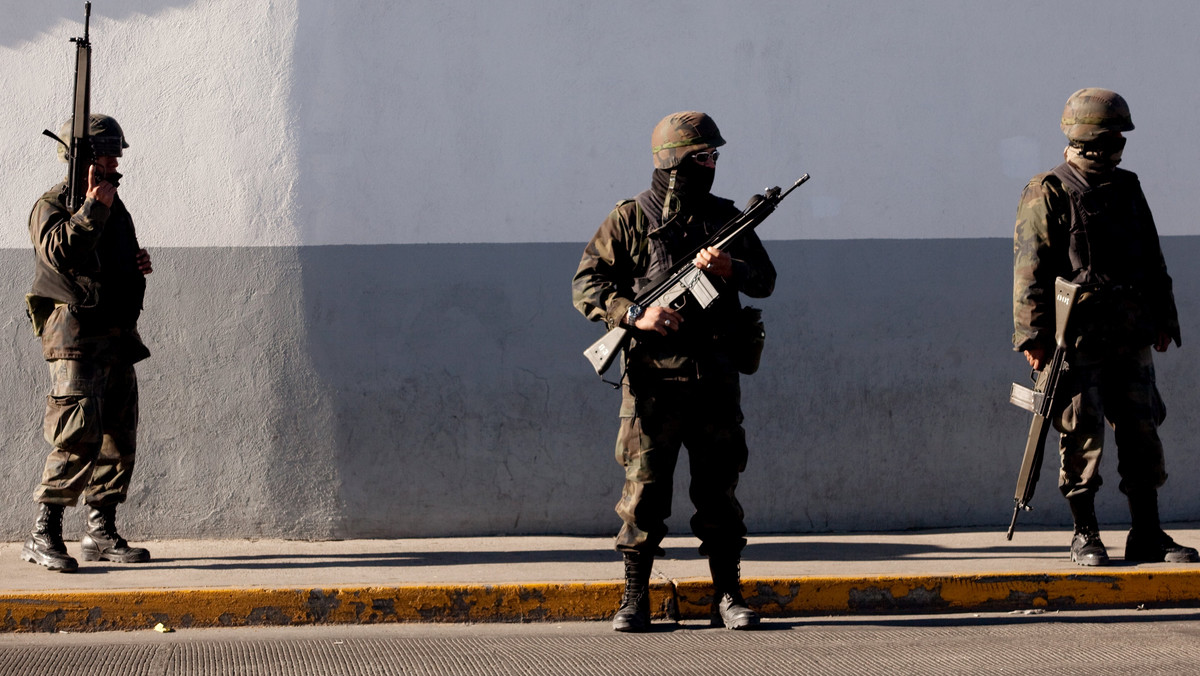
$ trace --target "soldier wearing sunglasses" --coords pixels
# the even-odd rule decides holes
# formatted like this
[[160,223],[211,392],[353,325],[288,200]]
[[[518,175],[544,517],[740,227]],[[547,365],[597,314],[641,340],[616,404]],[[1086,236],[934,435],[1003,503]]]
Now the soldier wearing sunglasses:
[[[88,508],[80,550],[84,560],[136,563],[150,560],[147,549],[131,546],[116,530],[116,510],[126,499],[135,462],[138,413],[138,391],[134,364],[151,355],[136,330],[146,288],[146,275],[154,272],[148,252],[139,245],[132,218],[117,192],[122,175],[116,171],[127,144],[121,126],[111,116],[91,114],[87,125],[95,162],[89,167],[86,198],[73,214],[68,208],[68,182],[60,183],[41,196],[30,213],[29,230],[35,253],[34,280],[27,302],[35,333],[41,337],[43,357],[48,362],[51,381],[44,419],[44,435],[51,448],[34,498],[39,510],[32,533],[22,548],[21,558],[54,571],[75,572],[79,563],[68,553],[63,538],[64,510],[82,500]],[[60,128],[59,158],[66,163],[72,128],[70,119]]]
[[573,281],[573,303],[590,320],[634,329],[625,357],[616,457],[624,469],[624,488],[616,510],[623,523],[615,544],[625,563],[625,593],[612,625],[616,631],[646,631],[650,626],[649,578],[667,528],[672,499],[672,478],[681,447],[687,447],[691,480],[689,494],[696,509],[690,525],[709,561],[714,584],[713,623],[737,630],[755,626],[759,618],[746,604],[740,590],[740,556],[746,542],[743,510],[734,493],[747,459],[737,360],[731,334],[742,312],[738,292],[757,298],[771,294],[777,274],[759,239],[751,232],[728,250],[700,249],[693,260],[722,291],[713,305],[701,312],[689,308],[639,307],[632,300],[680,259],[691,255],[715,230],[740,213],[734,203],[710,194],[723,139],[711,116],[691,110],[666,116],[652,131],[654,169],[650,189],[617,204],[587,246]]

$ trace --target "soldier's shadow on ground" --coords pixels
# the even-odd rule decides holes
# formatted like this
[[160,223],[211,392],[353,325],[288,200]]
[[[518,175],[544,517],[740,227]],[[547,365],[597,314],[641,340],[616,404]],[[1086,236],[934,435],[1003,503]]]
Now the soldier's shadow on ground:
[[[457,566],[494,564],[503,565],[558,563],[620,563],[620,556],[611,550],[543,550],[537,551],[489,552],[470,552],[458,551],[395,553],[364,552],[321,554],[262,554],[229,556],[156,558],[144,564],[138,564],[140,568],[220,570],[310,569],[333,568],[421,567]],[[128,565],[111,569],[128,570]]]
[[[364,552],[308,554],[272,553],[240,555],[157,558],[138,567],[165,569],[230,570],[417,567],[442,567],[484,565],[593,564],[597,563],[619,565],[621,556],[611,549],[579,550],[558,550],[504,551]],[[768,562],[857,562],[910,560],[916,562],[1021,559],[1027,558],[1059,560],[1067,556],[1067,546],[1023,546],[1003,545],[983,547],[949,548],[925,544],[879,543],[750,543],[743,552],[743,563]],[[694,548],[671,548],[660,561],[699,561],[704,560]],[[1079,572],[1100,572],[1106,569],[1137,567],[1115,556],[1110,565],[1102,568],[1079,567]],[[83,567],[79,572],[98,573],[107,567]],[[112,570],[128,570],[129,566],[111,566]]]
[[1061,555],[1068,550],[1068,545],[1058,546],[1036,545],[1002,545],[982,547],[957,547],[951,548],[925,544],[909,544],[888,542],[874,543],[787,542],[783,543],[751,543],[743,551],[743,561],[890,561],[902,559],[916,559],[934,561],[1027,558],[1038,558],[1048,555]]
[[[803,562],[900,561],[907,560],[924,563],[955,561],[977,561],[1017,559],[1032,559],[1045,560],[1050,563],[1069,563],[1069,543],[1058,545],[1017,545],[1005,544],[983,547],[961,547],[947,548],[934,545],[889,543],[799,543],[772,543],[748,544],[743,554],[743,561]],[[1137,568],[1141,564],[1122,560],[1123,550],[1109,549],[1110,564],[1100,567],[1078,566],[1074,569],[1081,574],[1102,574],[1105,570]]]
[[[714,626],[707,620],[699,619],[697,620],[686,620],[671,622],[664,622],[664,631],[698,631],[721,632],[732,631],[722,626]],[[803,625],[787,621],[776,621],[769,618],[762,618],[759,624],[751,629],[736,630],[741,633],[754,632],[786,631],[799,628]]]

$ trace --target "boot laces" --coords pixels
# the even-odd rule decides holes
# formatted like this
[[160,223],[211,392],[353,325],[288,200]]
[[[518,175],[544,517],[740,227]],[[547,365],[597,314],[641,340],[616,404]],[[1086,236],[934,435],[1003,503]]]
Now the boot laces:
[[99,535],[105,539],[120,542],[120,537],[115,525],[115,515],[111,512],[100,510],[96,510],[100,517],[97,522],[95,527],[92,531],[94,535]]
[[636,605],[647,594],[649,585],[646,573],[641,568],[644,562],[625,559],[625,565],[626,581],[622,601],[622,606],[630,604]]

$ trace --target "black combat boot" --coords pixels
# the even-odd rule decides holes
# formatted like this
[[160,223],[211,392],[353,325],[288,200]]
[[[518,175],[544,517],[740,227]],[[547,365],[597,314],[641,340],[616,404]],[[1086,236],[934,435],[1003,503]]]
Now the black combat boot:
[[654,559],[654,555],[632,552],[623,552],[625,571],[625,585],[623,598],[620,606],[613,619],[613,630],[620,632],[645,632],[650,628],[651,622],[650,612],[649,581]]
[[1125,552],[1125,560],[1131,562],[1157,562],[1192,563],[1200,561],[1200,554],[1193,548],[1179,545],[1161,529],[1158,510],[1157,490],[1152,488],[1133,491],[1127,495],[1131,514],[1132,526],[1127,538]]
[[1071,560],[1082,566],[1103,566],[1109,563],[1107,552],[1101,540],[1097,519],[1094,509],[1094,493],[1088,493],[1068,498],[1074,522],[1074,534],[1071,545]]
[[39,511],[34,530],[23,546],[21,556],[23,560],[43,566],[50,570],[68,573],[78,570],[77,561],[68,555],[62,535],[64,506],[51,504],[39,503]]
[[723,626],[729,629],[738,630],[751,628],[759,624],[759,616],[749,608],[741,592],[740,571],[740,555],[721,554],[709,556],[709,565],[714,587],[711,621],[713,627]]
[[98,507],[89,506],[85,533],[81,541],[81,557],[86,561],[106,560],[119,563],[131,563],[150,561],[150,553],[145,548],[130,547],[125,539],[120,536],[115,525],[115,514],[116,504]]

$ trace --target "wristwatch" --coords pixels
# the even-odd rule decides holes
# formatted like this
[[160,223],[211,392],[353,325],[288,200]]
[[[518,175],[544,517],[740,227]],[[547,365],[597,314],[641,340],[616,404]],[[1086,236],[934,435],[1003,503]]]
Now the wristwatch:
[[626,317],[627,324],[631,327],[635,325],[637,321],[643,314],[644,310],[640,305],[634,303],[629,306]]

